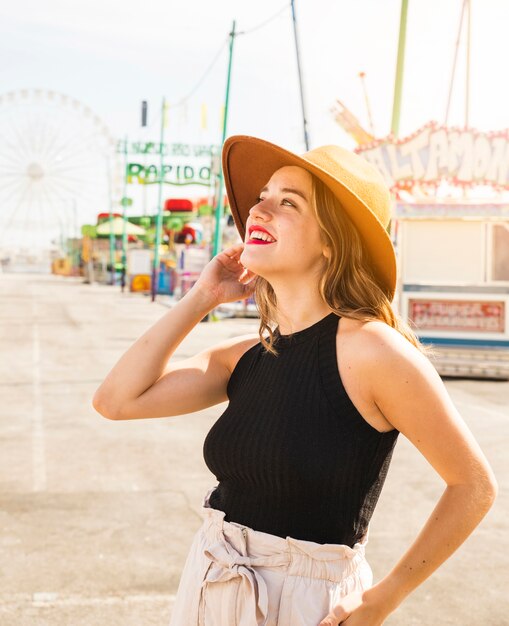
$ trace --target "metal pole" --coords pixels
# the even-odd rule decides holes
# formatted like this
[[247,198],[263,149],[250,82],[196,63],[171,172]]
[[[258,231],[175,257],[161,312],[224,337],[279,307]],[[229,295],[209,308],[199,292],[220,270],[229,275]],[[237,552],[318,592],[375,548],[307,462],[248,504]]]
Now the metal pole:
[[78,275],[79,267],[79,252],[77,243],[79,238],[78,229],[77,206],[76,200],[74,197],[72,200],[73,222],[73,232],[74,230],[73,239],[73,250],[72,275]]
[[406,36],[406,29],[408,6],[408,0],[402,0],[401,8],[399,38],[396,74],[395,82],[393,106],[391,129],[393,136],[397,137],[399,133],[399,128],[401,108],[402,91],[404,67],[404,63]]
[[114,258],[115,258],[115,236],[113,232],[113,201],[111,180],[111,176],[110,161],[107,157],[107,176],[108,186],[109,208],[109,220],[108,222],[110,227],[109,240],[109,254],[111,271],[110,274],[111,278],[110,281],[111,286],[115,284]]
[[296,53],[297,65],[299,81],[301,106],[302,110],[303,128],[305,146],[307,151],[309,151],[309,139],[307,127],[307,119],[305,106],[304,89],[301,66],[297,27],[297,22],[295,8],[295,0],[291,0],[292,18],[294,34]]
[[463,0],[457,37],[455,47],[451,77],[449,85],[449,89],[446,110],[444,122],[444,125],[447,126],[449,116],[452,94],[456,71],[458,54],[462,31],[464,14],[466,2],[468,0]]
[[163,201],[164,169],[164,135],[166,111],[166,102],[164,97],[162,101],[161,117],[160,140],[160,161],[159,182],[158,205],[158,211],[156,221],[156,233],[154,246],[154,259],[152,272],[151,291],[151,301],[155,301],[157,290],[157,285],[159,278],[159,250],[161,238],[162,219],[163,207]]
[[470,98],[470,63],[471,41],[471,0],[466,0],[467,10],[468,10],[467,21],[467,39],[466,62],[466,82],[465,105],[465,128],[469,127]]
[[120,281],[120,287],[123,293],[125,285],[125,278],[127,271],[127,195],[127,150],[128,142],[126,135],[124,150],[124,188],[122,201],[123,207],[122,217],[124,221],[123,223],[122,236],[122,277]]
[[[221,224],[223,215],[224,207],[223,176],[221,160],[220,159],[218,178],[218,198],[216,203],[215,218],[215,230],[212,257],[216,256],[219,253],[221,245]],[[226,139],[229,99],[233,51],[233,47],[235,35],[235,27],[236,23],[234,19],[230,34],[229,55],[226,90],[224,111],[222,140],[221,145],[223,145]]]
[[[141,127],[145,130],[142,133],[142,139],[145,143],[147,140],[148,114],[148,101],[142,101],[141,116]],[[143,216],[145,217],[147,214],[147,186],[143,184],[142,194]],[[146,172],[147,160],[147,152],[148,151],[144,150],[144,166]]]
[[359,75],[361,82],[365,99],[370,127],[371,134],[375,137],[375,131],[371,111],[370,102],[365,82],[365,72],[360,72]]
[[128,167],[128,139],[126,135],[125,139],[124,154],[124,165],[125,169],[124,174],[124,183],[122,205],[123,203],[123,222],[122,245],[122,267],[121,290],[123,292],[125,287],[126,265],[127,239],[127,189]]

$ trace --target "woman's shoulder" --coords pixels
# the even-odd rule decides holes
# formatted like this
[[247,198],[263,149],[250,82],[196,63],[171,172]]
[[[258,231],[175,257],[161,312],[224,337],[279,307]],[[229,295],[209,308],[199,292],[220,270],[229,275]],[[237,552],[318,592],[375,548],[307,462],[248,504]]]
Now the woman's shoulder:
[[436,371],[427,356],[416,347],[403,335],[399,331],[380,320],[364,322],[357,320],[343,317],[339,325],[336,341],[338,357],[338,362],[348,363],[348,368],[355,372],[357,376],[361,376],[364,384],[370,387],[376,382],[377,386],[383,378],[384,382],[411,377],[436,376]]
[[390,356],[409,361],[427,359],[422,352],[397,330],[382,320],[363,321],[350,318],[342,317],[338,329],[337,340],[342,341],[346,348],[353,351],[352,357],[356,355],[359,361],[369,361]]
[[426,356],[398,331],[381,320],[363,322],[356,319],[341,317],[336,340],[338,368],[344,387],[354,403],[366,420],[379,430],[386,430],[390,426],[390,422],[377,403],[376,399],[382,393],[390,396],[399,395],[401,386],[416,378],[421,378],[424,373],[432,377],[436,372]]
[[228,340],[226,353],[225,356],[225,361],[230,373],[234,370],[241,357],[249,350],[259,343],[260,343],[260,338],[258,333],[249,333],[251,334],[240,335]]

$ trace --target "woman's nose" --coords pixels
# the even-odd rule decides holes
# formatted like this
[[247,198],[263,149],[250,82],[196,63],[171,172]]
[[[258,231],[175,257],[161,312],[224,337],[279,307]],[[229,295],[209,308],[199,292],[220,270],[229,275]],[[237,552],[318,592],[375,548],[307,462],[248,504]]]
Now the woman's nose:
[[249,216],[253,217],[260,216],[266,219],[269,217],[270,213],[268,210],[268,202],[264,200],[255,204],[249,211]]

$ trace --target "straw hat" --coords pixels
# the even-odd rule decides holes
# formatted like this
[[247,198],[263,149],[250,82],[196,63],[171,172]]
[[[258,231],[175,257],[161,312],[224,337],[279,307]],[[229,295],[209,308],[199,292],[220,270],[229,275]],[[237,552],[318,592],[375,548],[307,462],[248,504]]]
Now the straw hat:
[[335,145],[320,146],[300,156],[264,140],[250,136],[236,135],[228,138],[223,145],[222,163],[227,193],[233,218],[243,241],[245,240],[245,226],[250,208],[256,203],[257,196],[277,169],[291,165],[302,167],[321,180],[335,195],[358,230],[369,255],[374,276],[390,300],[393,300],[396,284],[396,261],[395,252],[387,230],[391,213],[391,205],[389,189],[377,169],[355,153]]

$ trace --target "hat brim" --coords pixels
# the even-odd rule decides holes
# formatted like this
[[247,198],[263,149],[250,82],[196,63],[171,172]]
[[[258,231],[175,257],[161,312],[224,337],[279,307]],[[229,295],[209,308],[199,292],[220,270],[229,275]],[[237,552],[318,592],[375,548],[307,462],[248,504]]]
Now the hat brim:
[[222,154],[222,165],[226,189],[233,218],[243,241],[245,237],[245,228],[249,210],[256,203],[256,199],[275,171],[284,166],[298,166],[304,168],[323,182],[338,199],[347,214],[358,230],[368,252],[375,276],[388,298],[392,301],[396,286],[396,258],[394,248],[385,227],[359,197],[343,183],[318,166],[302,157],[264,140],[254,137],[242,135],[228,137],[224,144]]

